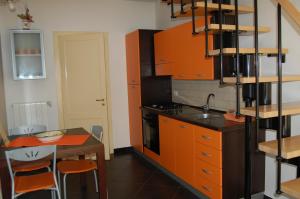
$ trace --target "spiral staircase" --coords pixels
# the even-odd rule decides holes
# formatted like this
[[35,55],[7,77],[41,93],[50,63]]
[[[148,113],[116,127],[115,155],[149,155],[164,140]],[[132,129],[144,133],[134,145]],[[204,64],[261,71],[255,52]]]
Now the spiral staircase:
[[[300,13],[289,0],[275,0],[277,7],[277,43],[274,48],[266,48],[260,47],[259,40],[259,34],[271,32],[271,28],[258,25],[258,0],[249,0],[249,4],[253,4],[253,6],[245,6],[239,5],[239,0],[233,0],[233,5],[227,0],[165,0],[164,2],[168,3],[171,9],[171,18],[184,18],[191,17],[193,28],[190,34],[205,34],[206,42],[203,46],[207,56],[216,58],[220,71],[220,84],[234,84],[236,87],[236,117],[245,116],[245,132],[246,136],[245,161],[246,165],[245,172],[245,189],[244,198],[251,199],[251,166],[252,162],[251,157],[251,134],[255,133],[257,135],[261,132],[262,128],[260,124],[262,120],[273,118],[277,123],[277,139],[272,141],[257,143],[257,152],[263,152],[276,157],[277,165],[277,187],[276,194],[280,195],[284,194],[291,197],[300,198],[300,168],[299,161],[289,161],[292,160],[299,160],[300,154],[300,136],[286,136],[283,122],[285,116],[297,115],[300,114],[300,102],[287,103],[283,103],[282,96],[282,84],[286,82],[300,81],[300,75],[283,75],[282,70],[282,65],[288,55],[288,49],[282,48],[282,8],[299,27],[300,25]],[[260,90],[260,85],[264,83],[273,83],[277,84],[277,103],[273,104],[261,105],[260,99],[263,94]],[[277,57],[277,75],[273,76],[260,76],[260,56]],[[297,162],[298,172],[298,179],[286,182],[282,182],[282,163],[288,163],[295,164],[292,162]],[[247,86],[254,88],[255,98],[255,105],[250,101],[245,100],[245,107],[241,106],[241,88],[247,88]],[[241,71],[241,57],[246,55],[251,56],[254,60],[252,66],[253,73],[246,75]],[[239,48],[240,39],[239,35],[253,35],[254,39],[254,48]],[[234,73],[230,76],[224,74],[224,69],[225,65],[224,60],[228,57],[233,57],[234,67]],[[251,14],[254,16],[254,24],[244,25],[239,25],[239,15],[244,15]],[[224,47],[224,36],[227,33],[232,33],[235,45],[234,48]],[[208,40],[211,33],[217,38],[217,45],[214,45],[215,49],[209,49]],[[205,26],[201,27],[197,27],[195,22],[198,17],[205,17]],[[230,16],[235,23],[227,24],[223,16]],[[215,20],[210,20],[213,15]],[[251,128],[253,124],[256,128]]]

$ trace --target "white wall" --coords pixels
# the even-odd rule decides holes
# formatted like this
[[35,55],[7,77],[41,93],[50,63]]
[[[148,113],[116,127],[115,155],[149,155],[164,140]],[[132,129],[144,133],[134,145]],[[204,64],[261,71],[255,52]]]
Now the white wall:
[[[169,7],[166,3],[162,3],[161,0],[156,0],[156,22],[157,28],[163,30],[170,27],[181,24],[185,22],[190,21],[190,18],[185,19],[179,18],[171,19],[171,14],[170,5]],[[179,8],[175,6],[176,11]]]
[[9,52],[8,29],[17,28],[21,27],[16,15],[19,12],[23,11],[22,2],[26,0],[22,0],[18,5],[17,13],[10,13],[6,7],[0,7],[0,29],[2,37],[2,44],[4,69],[6,96],[8,115],[8,126],[12,127],[11,104],[16,102],[37,101],[50,101],[54,104],[50,111],[50,126],[52,130],[58,128],[58,111],[57,104],[55,68],[53,46],[53,31],[88,31],[109,32],[109,50],[110,71],[112,98],[112,115],[114,143],[115,148],[130,146],[129,137],[128,112],[127,88],[125,55],[125,34],[138,28],[147,28],[151,29],[155,28],[155,3],[148,1],[112,0],[27,0],[28,5],[35,21],[33,28],[44,30],[47,76],[47,80],[21,81],[14,81],[12,78],[12,72]]
[[[300,47],[299,43],[300,39],[300,29],[295,27],[293,22],[288,18],[284,12],[283,23],[283,46],[289,49],[289,52],[287,56],[287,61],[283,66],[283,74],[300,74],[300,69],[299,65],[300,57]],[[260,47],[277,47],[276,38],[277,34],[276,33],[277,24],[276,19],[276,6],[272,0],[263,0],[259,1],[259,24],[262,25],[271,27],[272,31],[271,33],[260,35]],[[274,158],[266,157],[266,175],[265,194],[273,199],[276,188],[276,166]],[[170,16],[170,11],[168,6],[162,4],[157,0],[157,5],[156,16],[157,26],[162,29],[181,23],[178,19],[171,21]],[[284,102],[300,101],[300,86],[299,81],[295,83],[285,83],[283,89],[283,94]],[[261,58],[261,70],[262,74],[276,74],[276,59],[264,57],[265,58]],[[286,181],[290,179],[295,179],[296,175],[296,170],[293,166],[285,165],[283,167],[283,181]],[[299,130],[300,126],[300,116],[292,116],[292,135],[296,135],[300,134]],[[254,45],[252,37],[242,36],[244,37],[240,37],[241,47],[253,47]],[[244,15],[240,17],[240,23],[243,25],[253,25],[253,15]],[[239,0],[240,4],[248,5],[252,5],[253,0]],[[273,103],[276,103],[276,86],[274,83],[273,90]],[[267,133],[267,139],[275,139],[275,133],[269,133]],[[292,0],[293,3],[300,9],[300,0]],[[285,198],[284,195],[278,198]]]

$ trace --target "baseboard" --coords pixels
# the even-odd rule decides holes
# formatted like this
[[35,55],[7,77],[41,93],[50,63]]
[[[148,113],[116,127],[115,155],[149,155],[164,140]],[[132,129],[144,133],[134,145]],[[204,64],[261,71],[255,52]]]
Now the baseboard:
[[133,151],[133,147],[124,147],[122,148],[118,148],[114,149],[114,153],[115,155],[125,153],[132,152]]
[[272,199],[272,198],[265,195],[264,194],[264,199]]
[[[131,148],[131,151],[138,155],[140,157],[148,162],[154,166],[162,172],[171,178],[176,181],[184,187],[190,191],[198,197],[202,199],[202,198],[206,198],[204,199],[208,198],[190,185],[185,182],[161,166],[159,164],[148,157],[146,156],[142,153]],[[264,193],[258,193],[251,196],[252,199],[273,199],[266,196],[264,194]]]
[[142,153],[133,149],[133,152],[146,161],[154,166],[161,171],[161,172],[165,174],[180,184],[191,192],[195,195],[200,199],[207,199],[207,197],[195,189],[190,185],[185,182],[173,174],[169,172],[169,171],[162,167],[156,162],[154,161],[150,158],[146,156]]

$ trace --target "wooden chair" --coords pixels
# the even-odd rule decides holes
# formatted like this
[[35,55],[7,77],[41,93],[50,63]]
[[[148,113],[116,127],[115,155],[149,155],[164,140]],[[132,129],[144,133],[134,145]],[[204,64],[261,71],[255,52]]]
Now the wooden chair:
[[[41,146],[39,147],[31,147],[16,149],[9,151],[5,152],[7,162],[12,184],[12,199],[16,198],[24,194],[41,190],[51,190],[52,199],[55,199],[55,192],[59,199],[61,198],[59,190],[55,173],[56,171],[56,146]],[[36,174],[29,175],[25,176],[15,176],[12,167],[12,162],[14,161],[26,163],[43,159],[51,155],[53,156],[53,172],[47,172]]]
[[[59,182],[59,187],[61,187],[60,176],[62,173],[63,175],[63,181],[64,195],[64,199],[67,199],[66,181],[66,177],[70,174],[76,174],[93,171],[94,175],[95,184],[96,188],[96,192],[98,192],[98,186],[97,169],[97,165],[95,161],[86,159],[84,160],[65,160],[58,162],[57,167],[58,176]],[[91,131],[92,134],[97,140],[102,141],[103,133],[103,129],[102,127],[97,125],[98,126],[92,126]]]

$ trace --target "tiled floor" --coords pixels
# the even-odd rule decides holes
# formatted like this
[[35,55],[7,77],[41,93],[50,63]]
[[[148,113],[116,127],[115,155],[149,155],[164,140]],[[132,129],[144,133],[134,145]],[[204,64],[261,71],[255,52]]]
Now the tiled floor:
[[[161,172],[150,164],[133,153],[130,152],[117,155],[112,160],[107,162],[107,178],[109,199],[199,199],[194,195],[175,181]],[[87,174],[84,180],[88,186],[85,188],[80,187],[80,176],[76,175],[72,175],[67,179],[68,183],[68,199],[96,199],[97,195],[95,192],[95,188],[92,174]],[[50,194],[46,192],[40,192],[21,197],[23,199],[50,199]]]

